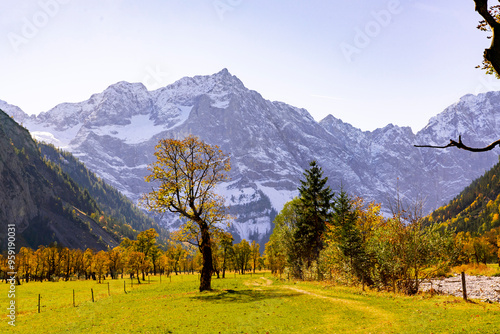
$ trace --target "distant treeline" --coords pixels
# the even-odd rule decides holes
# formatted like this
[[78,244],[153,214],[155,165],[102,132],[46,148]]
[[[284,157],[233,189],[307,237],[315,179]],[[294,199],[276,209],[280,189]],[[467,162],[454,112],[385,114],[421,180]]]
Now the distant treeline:
[[[132,278],[136,278],[139,283],[149,274],[193,273],[200,271],[202,258],[197,248],[186,243],[169,243],[164,251],[157,244],[158,233],[153,229],[149,229],[138,234],[137,240],[124,239],[119,246],[109,250],[96,252],[91,249],[82,250],[78,249],[71,249],[53,244],[46,247],[42,246],[35,250],[23,246],[15,258],[15,272],[17,272],[18,283],[34,281],[52,281],[76,279],[91,279],[100,281],[107,277],[114,279],[127,275]],[[255,270],[264,268],[264,261],[260,256],[259,245],[254,242],[250,244],[245,240],[233,245],[232,238],[229,234],[223,234],[212,243],[214,264],[213,273],[218,277],[225,276],[226,271],[233,270],[243,274],[251,270]],[[0,278],[5,279],[10,277],[7,273],[12,271],[8,266],[7,257],[0,255]]]

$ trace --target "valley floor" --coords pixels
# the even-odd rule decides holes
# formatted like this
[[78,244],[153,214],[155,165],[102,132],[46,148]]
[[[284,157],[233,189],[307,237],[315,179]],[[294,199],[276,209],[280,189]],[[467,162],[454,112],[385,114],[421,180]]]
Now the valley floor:
[[[16,315],[15,328],[8,324],[7,312],[9,284],[0,284],[0,303],[2,310],[0,332],[11,333],[222,333],[463,333],[500,333],[500,303],[491,304],[478,301],[468,302],[453,296],[431,296],[425,294],[411,297],[395,294],[369,291],[363,292],[358,288],[329,286],[322,283],[283,281],[271,276],[269,272],[261,272],[256,274],[236,275],[230,272],[225,279],[213,279],[213,292],[198,293],[198,275],[174,275],[170,278],[154,276],[140,285],[128,279],[106,280],[101,284],[91,281],[47,282],[32,282],[15,287]],[[41,313],[38,313],[38,297],[39,293],[41,297]],[[91,288],[94,294],[94,303],[91,299]],[[75,306],[73,306],[73,290],[75,294]]]

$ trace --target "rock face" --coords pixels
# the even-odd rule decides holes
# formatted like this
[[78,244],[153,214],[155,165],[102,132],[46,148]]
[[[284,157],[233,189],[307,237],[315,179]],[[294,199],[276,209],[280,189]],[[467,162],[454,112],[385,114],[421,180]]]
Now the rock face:
[[[489,144],[499,134],[497,120],[500,116],[500,94],[495,92],[474,96],[468,95],[436,117],[422,130],[415,135],[410,128],[391,125],[371,132],[364,132],[330,115],[320,122],[316,122],[307,111],[279,102],[268,101],[257,92],[247,89],[240,80],[225,69],[213,75],[184,78],[166,87],[148,92],[143,85],[120,82],[80,103],[63,103],[35,117],[29,117],[12,106],[4,104],[4,108],[16,118],[21,119],[35,138],[46,141],[70,151],[101,177],[136,202],[149,188],[144,181],[147,165],[152,163],[154,147],[160,138],[182,138],[192,133],[208,143],[219,145],[232,159],[231,181],[220,186],[219,192],[225,196],[235,220],[231,229],[236,238],[265,242],[272,230],[272,220],[287,201],[297,194],[297,186],[304,170],[315,159],[329,178],[330,185],[335,191],[342,185],[349,193],[382,203],[388,212],[388,199],[395,197],[398,188],[401,198],[411,201],[418,198],[424,200],[424,211],[428,212],[450,200],[472,181],[493,165],[498,159],[496,152],[476,154],[451,148],[446,150],[415,148],[414,144],[444,144],[461,134],[464,142],[479,145]],[[175,228],[179,221],[170,216],[165,223]]]
[[2,183],[2,190],[0,194],[0,216],[1,221],[11,224],[15,224],[18,231],[22,232],[28,228],[29,222],[39,215],[39,210],[38,206],[43,199],[39,197],[43,192],[48,190],[48,184],[44,183],[42,178],[37,177],[36,169],[29,167],[25,173],[25,164],[24,160],[26,156],[34,155],[38,152],[36,146],[27,130],[20,127],[4,113],[0,111],[0,172]]
[[0,223],[2,227],[0,234],[0,249],[8,249],[4,244],[7,240],[7,224],[15,224],[15,237],[17,250],[24,245],[35,248],[41,245],[46,245],[54,241],[67,247],[84,249],[91,248],[98,250],[107,249],[108,245],[113,247],[119,244],[95,222],[84,214],[93,212],[96,207],[95,202],[86,196],[76,183],[43,160],[37,146],[27,130],[20,126],[0,109],[0,178],[1,182],[0,201]]

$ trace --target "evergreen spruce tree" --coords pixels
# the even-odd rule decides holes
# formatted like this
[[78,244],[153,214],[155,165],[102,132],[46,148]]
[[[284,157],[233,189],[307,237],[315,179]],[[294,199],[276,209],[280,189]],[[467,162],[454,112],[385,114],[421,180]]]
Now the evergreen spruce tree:
[[310,168],[304,172],[305,180],[301,180],[301,185],[298,189],[300,193],[298,207],[298,211],[300,214],[294,234],[293,238],[296,249],[299,255],[299,265],[309,268],[313,262],[318,260],[320,252],[324,247],[323,235],[326,229],[326,222],[330,220],[331,215],[332,201],[334,195],[330,188],[326,185],[328,178],[323,176],[323,171],[317,164],[315,160],[310,163]]
[[338,246],[349,264],[353,275],[365,283],[371,284],[371,281],[369,277],[369,267],[368,258],[365,250],[361,233],[357,225],[357,213],[353,206],[347,193],[342,188],[333,207],[333,213],[332,222],[337,235]]

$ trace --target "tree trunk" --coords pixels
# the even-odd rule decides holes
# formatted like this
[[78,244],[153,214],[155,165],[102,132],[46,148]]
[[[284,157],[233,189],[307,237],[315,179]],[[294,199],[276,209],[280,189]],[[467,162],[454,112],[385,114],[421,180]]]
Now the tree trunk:
[[489,12],[488,4],[488,0],[474,0],[476,6],[475,9],[484,19],[490,27],[492,32],[491,45],[489,49],[485,49],[484,54],[484,58],[490,62],[496,73],[500,75],[500,36],[497,30],[500,29],[500,23],[496,21],[495,17]]
[[213,268],[212,255],[211,241],[208,224],[202,221],[198,223],[200,227],[201,235],[201,239],[200,250],[202,254],[203,262],[200,278],[200,286],[199,290],[202,291],[211,290],[211,277]]
[[[226,262],[226,248],[224,248],[223,262],[222,269],[222,278],[225,278]],[[500,258],[499,260],[499,267],[500,265]]]

